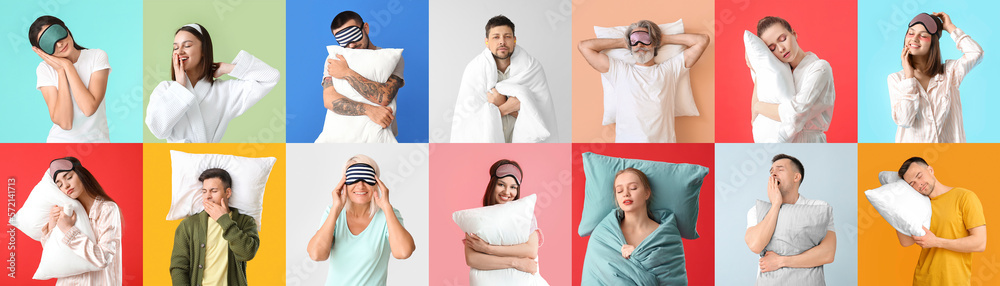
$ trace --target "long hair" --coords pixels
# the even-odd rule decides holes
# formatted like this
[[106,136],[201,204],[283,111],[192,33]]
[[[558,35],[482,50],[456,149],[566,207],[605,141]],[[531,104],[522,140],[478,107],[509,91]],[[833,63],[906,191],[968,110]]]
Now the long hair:
[[[195,24],[202,28],[200,32],[192,27],[184,26],[176,30],[175,35],[181,31],[185,31],[194,35],[202,44],[201,49],[202,50],[200,67],[204,72],[202,77],[207,79],[211,85],[215,82],[213,76],[215,71],[213,53],[213,47],[211,38],[209,33],[205,27],[196,23]],[[171,67],[171,80],[176,80],[175,70]],[[193,82],[201,79],[188,79]],[[171,62],[171,66],[173,66],[173,62]]]
[[101,198],[107,201],[115,202],[110,196],[109,197],[96,179],[81,163],[76,157],[65,157],[61,159],[69,160],[73,165],[73,169],[76,173],[84,188],[90,195],[96,198]]
[[[651,196],[646,200],[647,216],[651,219],[656,220],[650,208],[650,204],[653,199],[653,190],[649,181],[648,177],[642,171],[635,168],[630,167],[625,169],[619,170],[615,175],[615,180],[621,175],[627,173],[633,173],[638,177],[640,182]],[[616,198],[615,202],[617,209],[621,210]],[[619,220],[623,219],[623,216],[619,215]]]
[[[502,159],[497,161],[491,166],[490,171],[490,179],[485,192],[483,199],[483,206],[488,206],[497,204],[495,193],[495,187],[497,182],[500,178],[496,176],[496,171],[501,165],[510,164],[516,167],[520,171],[522,172],[522,181],[523,179],[523,171],[517,162],[510,160],[506,159]],[[518,191],[514,198],[514,200],[520,199],[520,195],[521,187],[519,181]]]
[[[919,70],[922,73],[929,76],[933,76],[944,73],[944,65],[942,62],[942,58],[940,48],[940,38],[942,34],[939,30],[939,32],[931,35],[930,48],[926,59],[923,64],[923,68]],[[940,30],[943,24],[939,17],[931,15],[931,17],[936,23]],[[912,61],[913,57],[911,55],[911,66],[915,66]]]
[[61,19],[53,16],[46,15],[38,17],[29,27],[28,34],[29,41],[32,46],[41,48],[38,42],[38,36],[42,31],[42,27],[47,25],[50,26],[56,24],[58,24],[62,26],[66,29],[69,36],[73,38],[74,48],[78,50],[82,50],[86,49],[78,44],[76,38],[72,34],[70,30]]

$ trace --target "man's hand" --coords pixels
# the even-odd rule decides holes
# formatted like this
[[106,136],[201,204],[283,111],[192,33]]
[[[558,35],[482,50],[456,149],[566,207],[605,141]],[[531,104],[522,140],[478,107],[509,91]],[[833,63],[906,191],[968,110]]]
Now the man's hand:
[[767,189],[768,197],[772,205],[772,207],[776,206],[780,206],[783,202],[783,198],[781,193],[778,187],[778,181],[774,176],[770,176],[768,180],[768,184]]
[[487,101],[492,104],[498,107],[505,103],[508,98],[507,96],[499,93],[496,89],[497,88],[492,88],[487,94]]
[[914,242],[923,248],[937,248],[941,247],[940,239],[932,232],[925,227],[921,227],[925,230],[925,236],[913,236]]
[[337,55],[338,60],[330,59],[327,60],[328,65],[327,68],[327,73],[331,76],[338,79],[342,79],[348,75],[352,72],[346,60],[343,55]]
[[394,115],[392,109],[388,107],[384,106],[376,106],[364,104],[364,111],[365,115],[369,117],[373,122],[379,125],[383,128],[387,128],[391,124],[394,119]]
[[783,262],[783,257],[779,255],[772,251],[767,251],[765,256],[759,259],[759,268],[762,273],[774,271],[784,267]]
[[218,204],[213,202],[209,200],[204,200],[203,204],[206,211],[212,219],[217,221],[221,216],[230,213],[227,204],[227,199],[223,198],[222,204]]

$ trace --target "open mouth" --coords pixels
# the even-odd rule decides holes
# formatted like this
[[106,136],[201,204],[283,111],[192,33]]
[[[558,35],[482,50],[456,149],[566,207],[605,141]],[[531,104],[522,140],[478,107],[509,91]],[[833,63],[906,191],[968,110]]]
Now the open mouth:
[[624,205],[629,205],[633,204],[633,200],[625,200],[621,203]]
[[920,45],[914,44],[910,44],[909,47],[913,49],[919,49],[920,47]]
[[356,191],[352,193],[359,196],[364,196],[368,194],[368,192],[366,191]]
[[502,195],[499,197],[501,201],[508,201],[512,199],[512,196]]
[[190,58],[188,57],[180,57],[179,59],[182,61],[186,61]]

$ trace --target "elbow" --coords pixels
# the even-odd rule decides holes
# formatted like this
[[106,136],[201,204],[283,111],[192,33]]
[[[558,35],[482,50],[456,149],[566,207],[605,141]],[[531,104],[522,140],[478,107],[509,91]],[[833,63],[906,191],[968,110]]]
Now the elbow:
[[89,107],[87,108],[83,108],[83,110],[82,111],[85,117],[89,117],[93,115],[97,111],[97,107]]
[[319,262],[320,261],[324,261],[328,259],[329,255],[329,253],[324,254],[314,250],[310,249],[311,250],[308,250],[309,257],[311,260]]
[[64,130],[70,130],[74,127],[73,126],[72,120],[65,119],[52,117],[52,122]]
[[707,34],[698,34],[699,38],[699,43],[704,46],[708,46],[711,40],[710,36],[706,35]]
[[332,105],[332,101],[324,101],[324,105],[325,109],[330,110],[332,110],[333,106]]
[[752,252],[756,254],[758,254],[762,252],[764,248],[763,246],[750,245],[749,247]]
[[407,251],[393,252],[393,257],[397,259],[403,260],[407,259],[412,255],[413,251],[411,250],[409,251]]
[[980,253],[985,252],[987,243],[985,239],[983,239],[977,246],[973,251],[974,252],[978,252]]

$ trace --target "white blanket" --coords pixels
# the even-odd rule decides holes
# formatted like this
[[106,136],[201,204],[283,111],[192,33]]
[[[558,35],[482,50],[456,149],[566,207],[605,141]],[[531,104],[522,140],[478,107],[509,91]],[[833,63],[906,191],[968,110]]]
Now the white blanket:
[[505,143],[499,108],[487,101],[487,92],[495,87],[500,94],[518,98],[521,107],[513,130],[512,142],[519,143],[554,142],[558,139],[555,114],[544,71],[540,63],[532,57],[521,47],[515,47],[508,70],[511,77],[497,84],[497,66],[490,50],[486,48],[470,62],[464,71],[452,123],[451,143]]
[[[314,143],[397,143],[395,125],[394,121],[391,128],[383,128],[365,115],[357,116],[340,115],[328,109],[327,111],[322,132]],[[382,83],[386,82],[401,56],[402,49],[382,49],[378,50],[358,49],[348,49],[333,45],[327,47],[329,55],[328,59],[337,60],[336,54],[343,55],[351,68],[366,78],[370,80]],[[375,106],[379,106],[365,98],[351,86],[347,80],[343,79],[332,78],[334,89],[340,94],[349,99],[360,103]],[[394,99],[387,105],[396,115],[396,100]],[[324,76],[329,76],[325,73],[326,67],[324,64]]]

